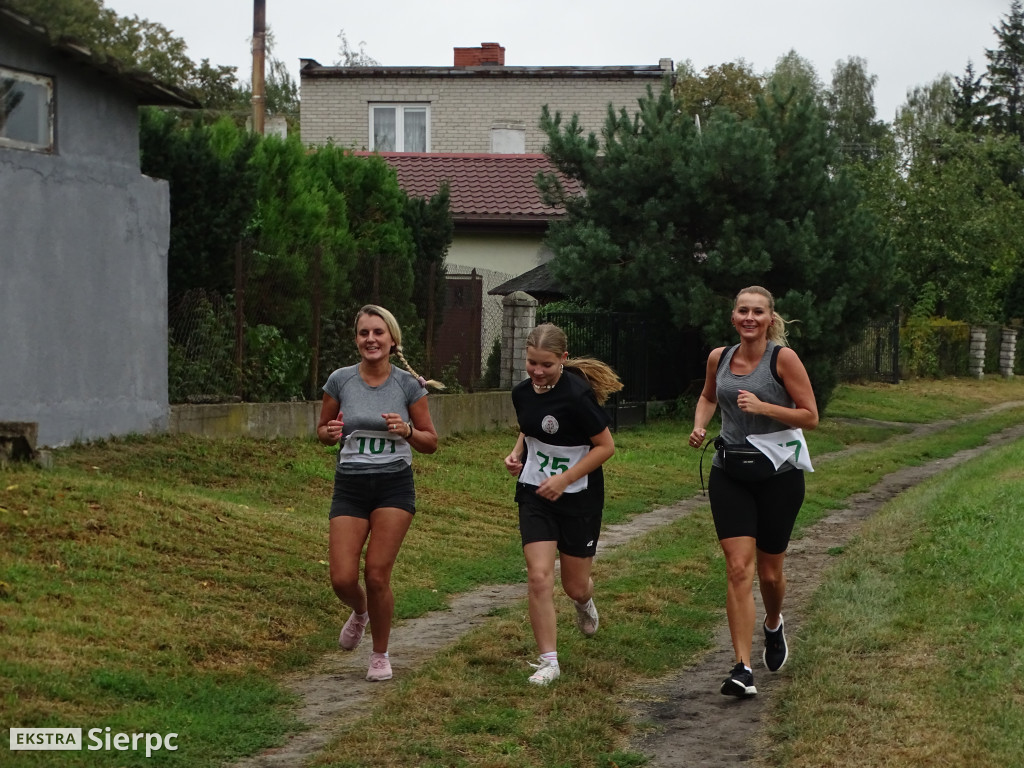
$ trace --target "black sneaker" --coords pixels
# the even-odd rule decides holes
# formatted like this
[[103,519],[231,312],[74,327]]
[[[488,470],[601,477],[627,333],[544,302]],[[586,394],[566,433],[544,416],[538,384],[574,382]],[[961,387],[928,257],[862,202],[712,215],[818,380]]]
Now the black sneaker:
[[748,670],[743,663],[737,663],[723,683],[720,691],[724,695],[743,697],[752,696],[758,693],[754,684],[752,671]]
[[784,633],[784,623],[780,615],[780,625],[775,631],[770,631],[764,626],[765,646],[763,657],[764,664],[769,671],[775,672],[781,669],[788,658],[788,648]]

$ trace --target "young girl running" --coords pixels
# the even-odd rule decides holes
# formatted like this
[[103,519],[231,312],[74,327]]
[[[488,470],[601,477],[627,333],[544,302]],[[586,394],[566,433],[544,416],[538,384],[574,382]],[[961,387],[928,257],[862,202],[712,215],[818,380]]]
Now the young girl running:
[[593,599],[592,565],[600,531],[604,498],[603,463],[615,454],[614,442],[609,428],[610,420],[600,405],[623,386],[614,371],[603,362],[589,358],[568,359],[566,334],[554,325],[544,324],[534,328],[527,339],[526,369],[529,378],[515,386],[511,394],[521,430],[514,448],[504,461],[507,470],[518,478],[515,497],[519,507],[519,526],[527,566],[529,617],[541,657],[529,682],[544,686],[559,677],[554,582],[555,561],[559,559],[562,587],[575,604],[578,628],[585,636],[595,635],[600,620]]

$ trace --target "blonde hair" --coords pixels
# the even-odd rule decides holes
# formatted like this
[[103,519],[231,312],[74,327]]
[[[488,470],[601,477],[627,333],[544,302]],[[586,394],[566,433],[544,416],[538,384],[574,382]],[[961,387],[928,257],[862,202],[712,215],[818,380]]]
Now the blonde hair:
[[414,370],[403,355],[401,336],[401,330],[396,318],[390,311],[380,306],[367,304],[363,306],[356,315],[354,323],[354,328],[357,333],[359,321],[363,316],[368,315],[379,317],[385,324],[395,344],[390,351],[391,354],[396,354],[407,371],[415,377],[424,389],[429,386],[438,389],[445,389],[444,384],[435,380],[426,380]]
[[[623,389],[623,385],[615,371],[605,363],[595,358],[585,356],[577,358],[567,358],[563,364],[563,369],[567,369],[582,376],[589,383],[593,390],[598,403],[603,405],[611,395]],[[545,323],[533,328],[526,340],[526,346],[553,353],[560,358],[567,352],[568,341],[564,331],[550,323]]]
[[744,294],[757,294],[767,299],[773,322],[769,326],[766,334],[768,339],[781,346],[788,346],[786,320],[776,312],[774,298],[770,291],[762,286],[754,285],[742,289],[738,292],[734,301],[734,308],[738,305],[740,296]]

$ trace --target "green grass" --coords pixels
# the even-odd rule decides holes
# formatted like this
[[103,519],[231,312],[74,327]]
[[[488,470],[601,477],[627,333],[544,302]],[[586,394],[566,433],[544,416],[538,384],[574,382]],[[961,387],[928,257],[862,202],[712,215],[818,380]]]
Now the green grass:
[[[113,440],[58,450],[50,472],[17,464],[0,471],[0,713],[4,726],[56,726],[182,733],[180,751],[151,758],[208,767],[279,743],[296,725],[277,677],[304,668],[332,646],[344,613],[329,587],[326,563],[326,516],[335,454],[312,441],[209,440],[180,436]],[[524,604],[498,610],[490,621],[418,671],[402,674],[373,710],[321,756],[321,763],[341,765],[354,753],[360,765],[637,765],[642,758],[620,751],[632,726],[618,702],[632,684],[694,660],[707,647],[724,599],[721,560],[707,514],[697,514],[597,559],[603,618],[599,644],[563,632],[565,677],[545,698],[523,689],[524,662],[534,651]],[[524,581],[510,478],[500,463],[515,435],[487,433],[445,439],[436,455],[415,457],[419,512],[395,568],[396,615],[405,619],[445,605],[450,595],[484,584]],[[826,420],[808,439],[818,473],[809,476],[804,526],[893,469],[978,444],[988,433],[1024,419],[1020,411],[1005,411],[925,439],[906,439],[906,428]],[[684,444],[691,425],[688,417],[617,434],[617,456],[607,465],[607,525],[699,492],[698,455]],[[895,399],[905,420],[947,419],[1007,400],[1024,400],[1024,382],[949,382],[943,391],[929,382],[892,388],[842,387],[835,400],[837,411],[893,420],[879,402]],[[150,764],[130,753],[19,753],[26,765]],[[389,747],[364,743],[368,720]],[[566,734],[585,735],[592,751],[582,754]],[[827,455],[853,443],[864,450],[839,459]],[[571,606],[561,600],[562,625],[571,624]]]
[[1018,546],[1024,535],[1024,444],[1017,442],[937,477],[899,497],[869,522],[818,594],[801,634],[801,654],[793,659],[792,680],[771,727],[771,764],[793,767],[848,764],[849,755],[857,754],[857,766],[907,765],[922,766],[970,765],[982,768],[1024,764],[1024,696],[1020,693],[1024,675],[1024,563]]

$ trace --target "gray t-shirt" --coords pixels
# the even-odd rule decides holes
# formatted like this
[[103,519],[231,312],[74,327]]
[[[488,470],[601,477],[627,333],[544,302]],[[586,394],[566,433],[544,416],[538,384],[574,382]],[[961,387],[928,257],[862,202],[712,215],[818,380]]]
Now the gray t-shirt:
[[390,375],[381,385],[374,387],[367,384],[359,374],[359,365],[334,370],[323,387],[324,392],[339,402],[341,411],[339,418],[343,421],[343,435],[339,453],[337,471],[341,473],[393,472],[411,464],[412,451],[406,440],[387,431],[384,413],[398,413],[405,422],[409,420],[409,406],[426,395],[426,391],[410,373],[392,366]]
[[[736,404],[740,389],[751,392],[764,402],[794,409],[795,404],[782,382],[776,376],[776,372],[772,370],[772,352],[777,345],[769,340],[762,358],[754,370],[744,375],[733,374],[730,368],[731,359],[738,346],[733,346],[723,350],[716,377],[716,393],[722,416],[722,437],[727,444],[742,444],[748,435],[770,433],[791,428],[785,424],[769,417],[746,413]],[[791,468],[787,462],[780,471]],[[713,463],[719,465],[717,454]]]

